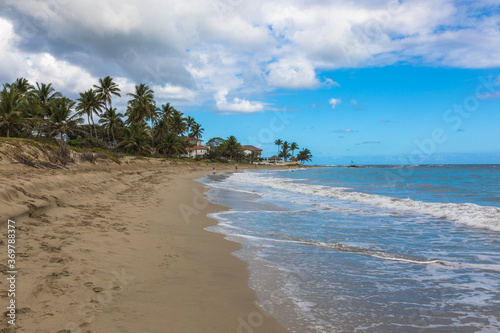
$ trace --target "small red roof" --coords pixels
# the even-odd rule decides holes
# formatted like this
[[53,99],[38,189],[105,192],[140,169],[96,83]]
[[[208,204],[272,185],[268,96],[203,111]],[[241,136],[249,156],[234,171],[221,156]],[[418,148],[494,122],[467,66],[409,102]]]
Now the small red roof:
[[188,151],[199,149],[209,149],[209,147],[207,146],[202,145],[198,145],[194,147],[189,147],[184,149],[186,150],[190,150]]
[[203,140],[196,138],[183,138],[184,141],[203,141]]

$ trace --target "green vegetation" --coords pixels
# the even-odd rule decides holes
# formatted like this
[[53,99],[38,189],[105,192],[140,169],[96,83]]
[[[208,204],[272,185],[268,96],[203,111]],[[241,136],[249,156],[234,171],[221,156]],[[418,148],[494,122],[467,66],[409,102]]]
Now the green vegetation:
[[[10,84],[4,84],[0,94],[0,136],[10,138],[35,139],[39,141],[51,139],[52,145],[56,139],[58,148],[61,154],[70,146],[76,151],[89,152],[99,148],[104,155],[116,160],[119,153],[140,154],[145,156],[182,157],[186,152],[185,148],[190,145],[184,138],[199,138],[205,130],[191,117],[187,117],[168,103],[158,108],[154,99],[154,92],[145,84],[136,85],[134,93],[128,94],[130,100],[124,113],[118,112],[117,108],[112,108],[112,97],[120,96],[120,88],[113,78],[109,76],[99,79],[98,83],[88,90],[81,93],[74,102],[55,90],[52,84],[36,83],[36,87],[32,85],[23,77]],[[93,160],[87,152],[84,159]]]
[[[0,94],[0,137],[26,139],[31,139],[41,142],[50,142],[50,146],[58,150],[59,161],[64,164],[71,160],[69,147],[85,155],[81,159],[93,162],[98,158],[110,158],[117,162],[122,153],[145,156],[156,157],[182,158],[186,153],[186,148],[192,146],[189,139],[200,139],[205,129],[191,117],[187,116],[168,103],[158,107],[154,98],[154,91],[144,83],[137,85],[134,92],[126,95],[130,98],[123,113],[112,107],[112,99],[116,96],[121,97],[119,85],[109,76],[98,79],[98,84],[83,92],[73,101],[55,90],[51,83],[47,84],[36,82],[35,87],[24,78],[18,78],[14,83],[4,84]],[[233,161],[254,163],[260,159],[257,153],[245,154],[242,146],[233,135],[225,139],[217,137],[211,139],[206,143],[211,148],[203,158],[214,161],[228,162]],[[287,161],[298,148],[297,144],[276,140],[280,157]],[[312,156],[306,148],[296,156],[300,162],[310,161]]]

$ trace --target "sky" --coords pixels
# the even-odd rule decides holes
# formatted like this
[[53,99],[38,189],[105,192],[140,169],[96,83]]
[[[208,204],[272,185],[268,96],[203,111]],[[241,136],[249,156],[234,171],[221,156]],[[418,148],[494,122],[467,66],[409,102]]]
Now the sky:
[[277,154],[276,138],[297,143],[300,149],[307,148],[313,153],[313,164],[403,164],[500,163],[500,0],[247,0],[141,0],[0,0],[0,83],[12,82],[20,76],[32,82],[49,83],[68,97],[75,98],[105,76],[112,76],[122,89],[122,98],[113,99],[113,105],[124,113],[129,93],[136,84],[145,83],[153,89],[158,106],[167,102],[202,124],[205,130],[202,140],[233,135],[243,144],[250,144],[262,148],[264,157]]

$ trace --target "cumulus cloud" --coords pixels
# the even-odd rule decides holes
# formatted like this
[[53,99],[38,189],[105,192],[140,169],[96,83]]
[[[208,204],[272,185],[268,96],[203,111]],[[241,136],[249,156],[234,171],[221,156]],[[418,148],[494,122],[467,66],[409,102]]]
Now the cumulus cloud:
[[309,61],[304,58],[299,58],[295,59],[283,59],[277,62],[270,63],[267,67],[268,73],[268,81],[271,86],[279,88],[299,89],[308,88],[313,88],[319,86],[319,82],[316,76],[314,66]]
[[221,90],[214,95],[214,100],[215,98],[217,108],[219,111],[230,112],[252,113],[265,110],[263,104],[256,102],[251,102],[245,99],[242,99],[235,97],[232,102],[228,102],[226,97],[229,91],[226,90]]
[[329,100],[329,104],[330,104],[332,109],[336,109],[336,106],[341,103],[341,99],[340,98],[338,99],[332,98]]
[[[335,2],[298,0],[213,1],[145,0],[139,3],[132,0],[43,1],[33,0],[3,0],[0,16],[0,82],[9,82],[31,70],[32,74],[62,84],[56,89],[72,91],[77,90],[96,78],[110,75],[134,84],[145,83],[157,88],[158,95],[190,103],[212,103],[219,92],[229,87],[248,96],[255,96],[274,89],[310,89],[323,86],[338,87],[338,83],[330,79],[318,80],[318,73],[330,69],[388,65],[404,63],[465,68],[495,68],[500,66],[500,15],[493,15],[500,7],[494,0],[469,1],[449,0],[408,0],[401,2],[391,0],[361,1],[340,0]],[[239,105],[242,111],[254,108],[256,104],[243,99],[229,104]],[[65,69],[67,74],[49,71]]]

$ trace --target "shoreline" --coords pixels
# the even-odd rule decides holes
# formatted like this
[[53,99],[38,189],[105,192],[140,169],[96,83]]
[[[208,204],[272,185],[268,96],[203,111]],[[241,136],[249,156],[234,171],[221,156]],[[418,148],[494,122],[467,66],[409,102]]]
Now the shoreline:
[[[232,254],[241,248],[240,244],[224,239],[224,235],[211,232],[204,229],[218,223],[206,215],[227,208],[210,203],[205,197],[206,187],[195,180],[211,172],[213,165],[203,163],[174,165],[168,162],[138,160],[124,165],[110,164],[80,165],[58,170],[36,169],[21,165],[0,165],[0,171],[5,171],[1,180],[0,199],[0,212],[3,244],[6,249],[7,217],[16,219],[17,267],[17,332],[56,332],[66,330],[73,332],[163,332],[167,331],[186,332],[286,332],[274,318],[255,305],[257,295],[248,285],[249,276],[248,265]],[[2,303],[7,305],[7,280],[1,279]],[[1,332],[14,331],[4,315]],[[216,164],[217,171],[232,171],[234,166]]]

